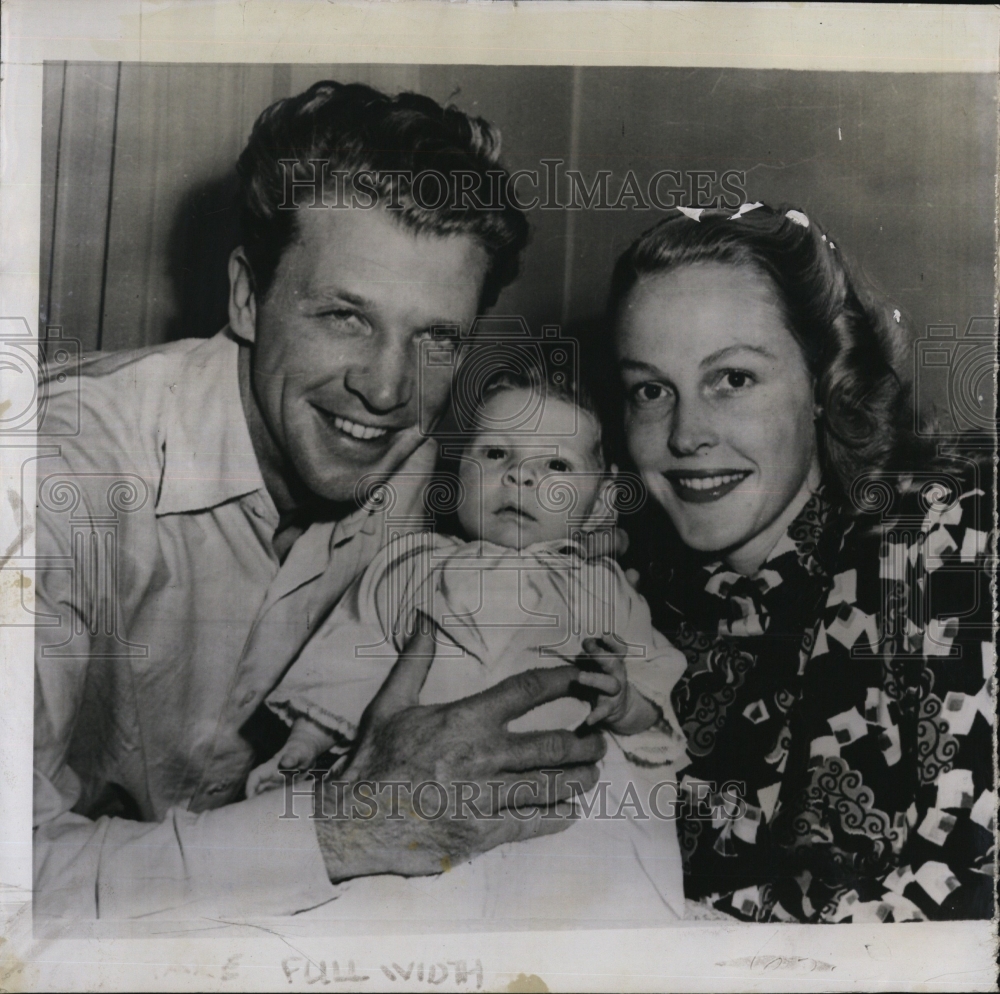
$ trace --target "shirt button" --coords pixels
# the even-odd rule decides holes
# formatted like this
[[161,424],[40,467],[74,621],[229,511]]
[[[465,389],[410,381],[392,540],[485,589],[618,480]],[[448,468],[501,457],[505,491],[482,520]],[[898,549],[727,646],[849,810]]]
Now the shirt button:
[[248,691],[246,695],[242,698],[242,706],[248,706],[256,699],[257,693],[256,691]]
[[251,506],[251,513],[259,519],[263,517],[263,513],[261,509],[255,504]]

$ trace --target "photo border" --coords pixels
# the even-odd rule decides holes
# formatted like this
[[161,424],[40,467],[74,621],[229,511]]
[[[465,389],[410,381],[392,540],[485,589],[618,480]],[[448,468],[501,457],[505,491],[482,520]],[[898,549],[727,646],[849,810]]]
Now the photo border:
[[[32,603],[21,573],[9,563],[0,576],[0,841],[0,988],[23,990],[254,990],[323,988],[318,963],[338,990],[431,990],[430,964],[451,963],[452,977],[439,990],[844,990],[996,990],[996,921],[818,927],[805,925],[681,922],[669,928],[626,931],[452,931],[433,934],[346,935],[330,922],[325,935],[292,919],[250,923],[104,923],[39,932],[31,923],[31,776],[33,629],[16,624],[20,611]],[[373,63],[696,66],[840,71],[997,73],[1000,63],[1000,13],[995,6],[652,4],[608,2],[450,3],[337,3],[218,0],[8,0],[2,7],[0,118],[0,217],[4,233],[0,266],[0,321],[37,339],[42,89],[44,60],[176,62]],[[32,437],[0,437],[0,484],[33,490]],[[33,556],[29,507],[22,522],[0,521],[20,529],[14,565]],[[385,966],[426,963],[428,973],[394,974],[390,981]],[[465,963],[467,980],[457,984],[454,963]]]

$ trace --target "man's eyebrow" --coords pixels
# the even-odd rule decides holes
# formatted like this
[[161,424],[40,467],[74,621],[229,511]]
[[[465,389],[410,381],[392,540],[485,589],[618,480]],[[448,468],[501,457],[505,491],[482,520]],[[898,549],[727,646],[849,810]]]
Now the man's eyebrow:
[[354,292],[331,286],[319,286],[312,291],[312,296],[316,299],[327,301],[341,301],[361,309],[368,309],[372,307],[373,303],[370,299]]
[[737,344],[728,346],[714,352],[700,361],[699,366],[704,367],[709,366],[731,355],[739,352],[748,351],[758,354],[770,359],[776,359],[775,355],[767,349],[763,347],[749,344]]

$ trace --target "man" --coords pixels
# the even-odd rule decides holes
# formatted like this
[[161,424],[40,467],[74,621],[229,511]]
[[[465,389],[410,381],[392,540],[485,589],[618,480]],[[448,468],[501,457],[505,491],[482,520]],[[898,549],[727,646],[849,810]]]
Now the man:
[[[418,377],[419,343],[439,325],[464,327],[515,277],[527,221],[515,207],[464,197],[469,175],[501,194],[498,138],[488,124],[413,94],[390,99],[365,86],[324,82],[263,112],[239,161],[244,239],[230,259],[230,326],[217,336],[88,360],[75,378],[49,384],[42,438],[79,420],[80,433],[42,451],[39,475],[35,746],[35,907],[38,914],[75,917],[192,916],[227,908],[242,915],[294,913],[331,899],[340,880],[376,873],[428,874],[504,842],[566,827],[558,819],[438,820],[388,818],[384,805],[371,820],[283,819],[282,791],[241,801],[250,765],[255,711],[307,639],[381,543],[387,512],[357,505],[358,482],[389,478],[400,515],[420,499],[413,481],[433,465],[435,452],[425,433],[447,407],[450,367],[429,365]],[[575,674],[572,666],[521,675],[477,699],[432,708],[415,704],[434,649],[425,635],[412,641],[367,716],[344,779],[379,783],[442,781],[501,782],[500,804],[517,781],[548,784],[543,768],[564,769],[586,789],[594,783],[603,742],[562,732],[510,735],[504,726],[512,717],[566,692]],[[449,197],[432,208],[408,179],[426,171],[441,177]],[[338,190],[302,190],[316,178],[334,177]],[[539,795],[553,802],[570,796],[563,779],[557,791]]]

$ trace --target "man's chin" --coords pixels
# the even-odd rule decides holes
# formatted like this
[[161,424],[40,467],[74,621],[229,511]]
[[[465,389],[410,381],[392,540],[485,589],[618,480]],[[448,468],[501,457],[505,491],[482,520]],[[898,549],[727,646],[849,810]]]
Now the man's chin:
[[491,527],[487,526],[480,533],[480,538],[494,545],[512,549],[523,549],[542,540],[534,528],[514,523],[496,523]]
[[299,474],[307,489],[323,500],[336,503],[366,503],[372,497],[372,489],[389,478],[412,453],[422,439],[417,438],[412,444],[405,444],[404,439],[397,439],[395,444],[387,451],[373,453],[371,459],[359,458],[355,460],[336,459],[336,466],[315,467],[309,466]]

